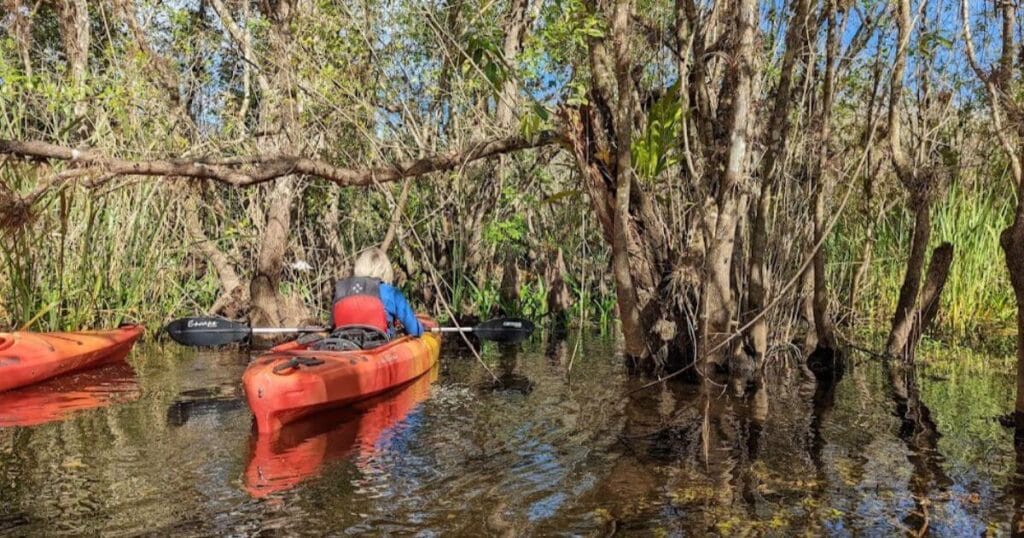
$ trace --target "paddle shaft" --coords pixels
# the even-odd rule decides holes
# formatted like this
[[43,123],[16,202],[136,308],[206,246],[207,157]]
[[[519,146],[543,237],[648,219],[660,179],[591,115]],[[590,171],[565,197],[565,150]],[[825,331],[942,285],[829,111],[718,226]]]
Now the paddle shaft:
[[[215,317],[195,317],[174,320],[165,327],[166,332],[178,343],[191,346],[217,346],[240,342],[253,335],[268,335],[326,333],[331,331],[327,327],[251,327],[242,323]],[[535,326],[528,320],[512,318],[500,318],[487,321],[471,327],[431,327],[429,331],[435,333],[473,333],[480,339],[503,343],[513,343],[521,341],[529,337]]]
[[252,334],[283,334],[300,333],[323,332],[329,331],[327,328],[319,327],[293,328],[263,328],[257,327],[251,329]]

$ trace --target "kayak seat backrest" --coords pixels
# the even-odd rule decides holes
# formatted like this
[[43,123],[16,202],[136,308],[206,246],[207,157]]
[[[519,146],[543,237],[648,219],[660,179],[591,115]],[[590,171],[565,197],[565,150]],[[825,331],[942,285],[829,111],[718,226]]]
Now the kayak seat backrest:
[[362,348],[360,344],[351,340],[344,338],[327,337],[320,340],[310,346],[311,349],[319,351],[350,351],[361,350]]
[[374,327],[358,325],[341,327],[333,331],[330,336],[311,346],[313,350],[338,351],[371,350],[389,342],[389,338],[387,334]]

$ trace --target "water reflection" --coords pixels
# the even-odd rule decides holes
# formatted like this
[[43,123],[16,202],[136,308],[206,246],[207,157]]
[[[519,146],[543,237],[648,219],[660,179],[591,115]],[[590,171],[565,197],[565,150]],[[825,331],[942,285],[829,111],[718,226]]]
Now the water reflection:
[[533,383],[528,377],[516,372],[520,350],[518,345],[497,345],[499,358],[498,366],[494,373],[497,378],[485,384],[484,388],[492,391],[516,393],[526,395],[533,391]]
[[827,476],[826,464],[822,456],[827,442],[823,434],[823,427],[835,405],[837,386],[845,375],[846,367],[844,359],[833,350],[818,348],[807,359],[806,368],[814,382],[814,390],[810,403],[811,418],[809,426],[810,437],[809,444],[809,455],[817,472],[818,480],[825,480]]
[[243,394],[237,382],[182,391],[167,409],[167,421],[170,426],[179,427],[183,426],[192,419],[212,415],[219,415],[232,411],[246,408]]
[[318,474],[323,467],[331,462],[350,457],[363,462],[369,461],[378,444],[392,428],[406,420],[419,404],[429,397],[431,384],[438,378],[439,367],[402,387],[344,409],[322,413],[289,425],[271,434],[259,434],[254,432],[250,442],[249,458],[244,477],[245,488],[253,497],[262,497],[292,488],[303,481]]
[[932,497],[944,495],[951,482],[943,467],[944,460],[938,445],[940,434],[927,405],[921,401],[915,365],[901,363],[897,361],[888,361],[886,365],[889,371],[896,416],[900,422],[897,435],[906,444],[907,458],[912,467],[909,486],[915,507],[902,519],[908,530],[916,535],[923,535],[931,526],[931,515]]
[[1015,447],[1015,462],[1014,473],[1007,485],[1007,496],[1011,499],[1013,507],[1013,514],[1010,521],[1010,531],[1013,536],[1024,536],[1024,424],[1019,419],[1015,429],[1014,441]]
[[102,367],[52,379],[42,383],[0,393],[0,427],[32,426],[65,419],[76,412],[104,407],[137,399],[140,394],[138,382],[133,368],[124,362]]
[[128,401],[81,411],[39,426],[0,428],[0,535],[255,535],[259,534],[590,535],[895,535],[921,531],[927,510],[927,532],[936,535],[1011,534],[1024,512],[1024,452],[1016,453],[1010,433],[990,418],[1012,402],[1012,376],[959,361],[894,376],[879,362],[838,361],[829,369],[793,357],[770,360],[740,387],[725,385],[706,392],[700,386],[673,383],[635,392],[644,382],[626,377],[614,342],[567,340],[506,351],[486,345],[483,360],[516,391],[496,386],[474,357],[443,356],[436,383],[412,387],[356,411],[344,410],[265,438],[256,437],[238,385],[249,356],[141,347],[133,357],[137,394]]

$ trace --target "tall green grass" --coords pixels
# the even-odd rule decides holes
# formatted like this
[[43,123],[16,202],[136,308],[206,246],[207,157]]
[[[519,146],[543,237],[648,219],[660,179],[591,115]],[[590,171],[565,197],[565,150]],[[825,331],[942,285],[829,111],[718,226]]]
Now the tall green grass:
[[[940,333],[954,339],[978,341],[994,336],[1006,336],[1016,313],[1014,298],[999,240],[1000,232],[1010,221],[1016,200],[997,189],[978,190],[956,183],[933,207],[930,251],[941,242],[949,241],[954,247],[954,259],[942,298],[937,327]],[[856,317],[883,328],[891,317],[903,278],[913,223],[913,215],[901,208],[887,214],[876,227],[873,262],[861,286]],[[829,278],[838,302],[845,307],[848,303],[849,284],[866,238],[866,227],[862,215],[848,218],[829,241]]]
[[[0,261],[6,276],[4,308],[8,319],[0,321],[5,326],[56,330],[107,326],[123,322],[142,322],[156,326],[172,313],[214,300],[217,282],[208,276],[199,277],[186,271],[184,242],[173,238],[180,238],[165,187],[144,184],[115,190],[86,193],[68,189],[41,202],[36,209],[36,218],[23,226],[5,233]],[[15,173],[10,167],[4,174]]]

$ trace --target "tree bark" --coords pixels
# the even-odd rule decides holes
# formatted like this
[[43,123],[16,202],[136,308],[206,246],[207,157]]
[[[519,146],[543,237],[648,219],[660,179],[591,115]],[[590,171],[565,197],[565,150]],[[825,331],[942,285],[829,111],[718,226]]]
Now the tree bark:
[[[69,78],[74,92],[74,113],[76,121],[80,122],[84,121],[88,108],[86,97],[86,82],[88,70],[88,61],[91,35],[89,23],[89,8],[87,0],[61,0],[59,7],[61,31],[65,53],[67,57]],[[77,129],[79,135],[83,137],[87,131],[83,125],[79,125]]]
[[639,357],[647,355],[644,331],[641,325],[638,301],[631,271],[629,255],[631,239],[629,235],[630,199],[633,174],[631,147],[633,131],[633,89],[630,71],[629,22],[633,3],[628,0],[620,0],[616,2],[612,18],[611,37],[615,60],[615,78],[617,82],[618,97],[614,117],[616,140],[615,194],[612,219],[612,266],[616,281],[616,293],[626,352],[628,356]]
[[0,139],[0,153],[17,157],[70,161],[79,166],[93,168],[102,173],[123,176],[158,176],[178,178],[210,179],[230,186],[241,187],[262,184],[288,175],[297,174],[318,177],[342,186],[365,186],[375,183],[386,183],[439,171],[451,170],[474,161],[503,154],[553,144],[559,139],[552,132],[529,140],[519,136],[472,143],[464,150],[455,150],[419,159],[412,159],[387,166],[356,169],[337,167],[324,161],[278,153],[267,155],[234,157],[220,160],[192,160],[180,159],[133,161],[108,157],[95,150],[65,147],[42,141],[20,141]]
[[933,251],[921,294],[920,304],[915,313],[909,338],[900,354],[906,362],[912,361],[921,336],[929,329],[938,312],[941,295],[948,277],[953,257],[953,246],[949,243],[944,243]]
[[831,122],[838,55],[839,39],[839,31],[836,27],[836,0],[825,1],[826,18],[828,23],[825,60],[825,74],[822,90],[821,108],[818,118],[818,139],[817,156],[812,179],[813,187],[814,243],[819,246],[815,252],[813,261],[814,275],[813,307],[815,328],[819,347],[835,349],[837,345],[827,307],[827,277],[825,268],[826,252],[824,243],[825,235],[825,177],[828,172],[829,144],[831,137]]
[[915,223],[906,270],[894,314],[885,352],[891,357],[903,357],[907,362],[913,359],[907,354],[917,342],[911,343],[914,319],[921,309],[917,304],[926,252],[930,236],[930,210],[932,183],[936,181],[935,173],[925,166],[914,166],[903,147],[899,105],[903,91],[903,80],[912,27],[909,0],[898,0],[896,18],[898,34],[896,56],[890,86],[889,113],[888,118],[891,159],[899,179],[908,193],[911,206],[915,213]]
[[702,360],[713,365],[721,365],[724,357],[732,355],[732,349],[723,349],[723,343],[730,336],[735,312],[735,305],[732,282],[733,253],[739,212],[744,210],[746,199],[742,183],[746,182],[749,157],[748,139],[750,126],[753,122],[755,111],[752,106],[752,60],[758,12],[756,0],[739,0],[735,6],[735,26],[736,38],[731,73],[731,106],[727,129],[729,144],[718,186],[716,201],[718,213],[705,262],[705,286],[703,298],[702,344],[700,354]]
[[392,214],[388,228],[380,244],[379,248],[384,251],[387,252],[395,238],[401,225],[401,219],[404,213],[408,198],[411,185],[411,180],[406,180],[403,185],[399,198],[392,209]]
[[16,39],[19,55],[23,65],[24,73],[27,79],[32,79],[33,75],[33,68],[31,58],[32,34],[32,27],[33,17],[32,8],[23,4],[20,0],[5,0],[3,4],[6,10],[12,14],[11,25],[12,34]]
[[[761,165],[761,190],[755,208],[750,242],[748,303],[744,317],[744,322],[757,315],[766,305],[766,289],[770,276],[765,260],[768,240],[768,216],[775,179],[781,174],[781,164],[792,123],[789,119],[792,106],[792,94],[798,58],[805,53],[807,43],[806,34],[811,2],[807,0],[793,0],[793,11],[786,34],[786,48],[780,68],[780,78],[776,90],[772,112],[766,131],[768,142]],[[760,360],[767,350],[768,329],[763,315],[753,323],[748,333],[756,359]]]
[[1011,226],[1003,231],[1000,238],[1000,244],[1004,251],[1011,282],[1015,295],[1017,306],[1017,388],[1015,404],[1015,411],[1021,419],[1017,422],[1024,425],[1024,179],[1018,185],[1018,204],[1014,221]]
[[568,272],[565,262],[562,249],[558,248],[553,262],[549,261],[545,266],[546,280],[549,286],[546,299],[548,314],[551,320],[550,325],[553,336],[557,338],[564,336],[567,330],[568,322],[568,311],[571,305],[572,299],[568,286],[565,281],[565,276]]
[[266,218],[266,224],[260,244],[255,274],[250,284],[250,293],[252,309],[250,313],[250,321],[255,326],[278,326],[283,317],[280,307],[280,281],[284,265],[284,257],[289,247],[292,202],[295,192],[296,178],[290,177],[276,182],[269,196]]
[[926,251],[930,236],[930,211],[926,204],[922,204],[916,209],[914,230],[912,235],[906,270],[892,321],[889,335],[886,346],[886,353],[891,357],[902,357],[911,332],[913,317],[922,276],[922,271],[925,263]]
[[[970,23],[969,0],[961,0],[961,9],[965,47],[969,63],[986,90],[992,113],[993,130],[1009,159],[1010,166],[1016,185],[1017,205],[1013,221],[1000,235],[1000,245],[1004,252],[1008,270],[1017,305],[1017,381],[1015,407],[1018,440],[1024,439],[1024,154],[1020,146],[1024,139],[1024,111],[1019,100],[1014,102],[1010,84],[1018,83],[1013,80],[1013,62],[1018,46],[1016,39],[1016,6],[1014,2],[1000,2],[999,7],[1002,23],[1002,47],[998,66],[991,75],[981,67],[975,52]],[[1016,144],[1003,131],[1003,118],[1016,118]]]
[[248,294],[234,266],[229,259],[206,234],[200,220],[196,193],[191,193],[187,196],[184,206],[185,222],[184,226],[190,238],[213,267],[217,274],[221,287],[221,294],[207,312],[211,315],[223,315],[229,318],[236,318],[247,310],[248,304]]

